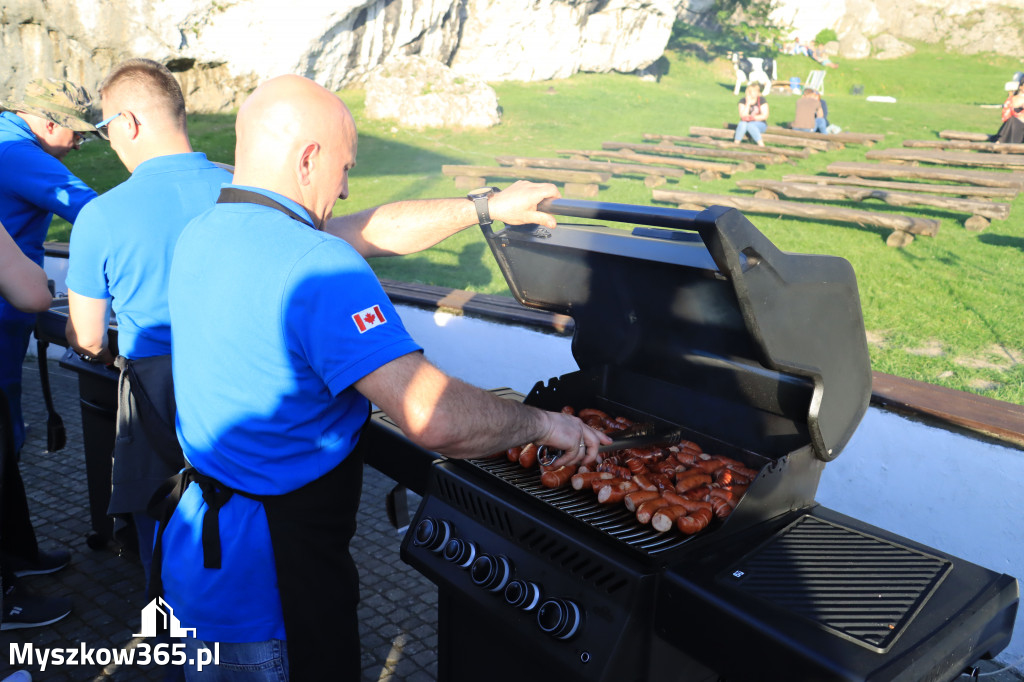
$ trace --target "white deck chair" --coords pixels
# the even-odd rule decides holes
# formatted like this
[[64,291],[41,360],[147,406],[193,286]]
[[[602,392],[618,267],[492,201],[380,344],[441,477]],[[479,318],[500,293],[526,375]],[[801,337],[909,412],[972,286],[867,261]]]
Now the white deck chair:
[[804,86],[805,90],[807,88],[813,89],[820,94],[824,95],[824,82],[826,71],[824,70],[812,70],[810,73]]

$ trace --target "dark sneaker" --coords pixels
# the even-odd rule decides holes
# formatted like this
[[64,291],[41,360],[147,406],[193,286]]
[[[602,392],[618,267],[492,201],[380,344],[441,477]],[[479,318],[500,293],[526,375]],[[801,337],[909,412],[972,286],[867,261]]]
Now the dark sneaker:
[[17,578],[31,575],[38,575],[54,573],[64,568],[70,564],[70,553],[66,550],[60,550],[53,552],[48,552],[40,550],[36,561],[30,561],[20,557],[9,556],[6,562],[10,569]]
[[22,589],[15,585],[11,585],[5,592],[3,599],[3,612],[0,616],[0,630],[4,631],[45,626],[57,622],[69,615],[72,609],[72,603],[70,599],[63,597],[44,597],[25,593]]

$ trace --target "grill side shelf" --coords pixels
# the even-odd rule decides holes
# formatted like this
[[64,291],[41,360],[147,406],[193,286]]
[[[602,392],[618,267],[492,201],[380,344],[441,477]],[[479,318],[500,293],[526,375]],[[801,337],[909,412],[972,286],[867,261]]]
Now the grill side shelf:
[[833,634],[879,653],[887,652],[952,568],[951,561],[807,515],[801,517],[727,569],[718,578],[720,583],[804,617]]

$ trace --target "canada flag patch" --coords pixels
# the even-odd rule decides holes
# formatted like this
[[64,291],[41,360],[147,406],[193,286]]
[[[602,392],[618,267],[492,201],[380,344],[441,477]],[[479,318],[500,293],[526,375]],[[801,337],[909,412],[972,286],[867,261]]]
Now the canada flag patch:
[[386,320],[379,307],[376,304],[353,315],[352,318],[360,334],[364,333],[373,328],[385,324]]

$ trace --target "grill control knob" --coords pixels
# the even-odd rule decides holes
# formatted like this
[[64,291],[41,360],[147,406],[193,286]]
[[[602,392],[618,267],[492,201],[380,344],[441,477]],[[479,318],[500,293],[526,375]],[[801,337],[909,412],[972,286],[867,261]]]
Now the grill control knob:
[[498,592],[504,589],[510,580],[512,572],[512,566],[505,556],[494,556],[484,553],[477,557],[470,568],[471,578],[475,584],[493,592]]
[[538,609],[537,616],[538,625],[542,631],[558,639],[567,640],[576,635],[582,623],[582,613],[577,604],[567,599],[550,599],[543,602]]
[[477,548],[475,543],[457,538],[452,538],[445,544],[442,554],[443,558],[458,565],[463,568],[469,568],[473,563],[477,556]]
[[417,525],[414,531],[413,546],[422,546],[434,552],[440,552],[449,540],[452,533],[452,528],[448,521],[442,520],[436,520],[429,517],[425,517]]
[[540,587],[534,583],[518,579],[509,583],[505,588],[504,595],[506,602],[525,611],[530,611],[535,609],[540,600]]

